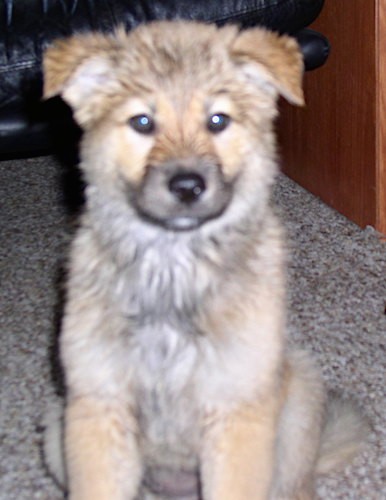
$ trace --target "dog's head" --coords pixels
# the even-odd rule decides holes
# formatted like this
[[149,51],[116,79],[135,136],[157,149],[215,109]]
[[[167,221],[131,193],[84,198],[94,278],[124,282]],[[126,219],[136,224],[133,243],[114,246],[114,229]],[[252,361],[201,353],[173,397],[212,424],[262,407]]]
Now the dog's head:
[[303,104],[301,84],[303,68],[302,58],[295,41],[257,28],[239,32],[235,26],[217,28],[212,25],[181,22],[159,22],[139,27],[128,34],[119,29],[114,35],[87,34],[56,42],[44,55],[45,98],[60,94],[73,109],[75,118],[85,131],[82,150],[83,166],[88,182],[102,190],[113,189],[126,197],[131,207],[144,219],[172,230],[194,229],[224,213],[235,201],[264,193],[274,174],[275,147],[272,126],[276,113],[276,103],[279,93],[294,104]]

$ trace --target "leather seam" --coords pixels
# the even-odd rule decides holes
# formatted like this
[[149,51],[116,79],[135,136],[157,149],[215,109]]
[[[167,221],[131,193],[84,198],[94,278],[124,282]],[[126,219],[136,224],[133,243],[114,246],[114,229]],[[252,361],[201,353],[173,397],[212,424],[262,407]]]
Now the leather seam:
[[17,64],[9,65],[0,65],[0,73],[4,73],[8,72],[17,71],[21,69],[36,67],[39,67],[39,63],[35,61],[26,61],[28,62],[15,63]]

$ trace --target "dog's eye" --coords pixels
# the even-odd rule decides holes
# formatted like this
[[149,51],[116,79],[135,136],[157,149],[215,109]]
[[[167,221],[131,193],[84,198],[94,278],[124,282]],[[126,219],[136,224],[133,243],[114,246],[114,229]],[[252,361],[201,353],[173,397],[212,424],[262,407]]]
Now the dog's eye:
[[231,121],[231,117],[227,115],[222,113],[217,113],[212,115],[211,115],[208,120],[207,125],[208,130],[213,133],[218,133],[222,131],[226,128],[227,128]]
[[142,134],[151,134],[154,132],[155,128],[155,123],[152,117],[148,115],[144,114],[142,115],[138,115],[130,118],[128,122],[131,127],[136,131]]

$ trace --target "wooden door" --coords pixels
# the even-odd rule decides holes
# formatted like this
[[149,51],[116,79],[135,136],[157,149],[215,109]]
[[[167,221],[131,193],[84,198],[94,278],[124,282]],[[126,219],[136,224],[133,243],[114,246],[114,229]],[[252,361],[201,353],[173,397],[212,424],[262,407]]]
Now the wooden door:
[[306,108],[296,109],[284,103],[278,126],[283,160],[283,169],[290,177],[362,227],[371,225],[386,234],[386,101],[385,97],[386,79],[386,63],[380,49],[386,45],[386,19],[386,0],[326,0],[324,9],[313,27],[323,33],[329,38],[332,48],[330,57],[325,66],[305,75]]

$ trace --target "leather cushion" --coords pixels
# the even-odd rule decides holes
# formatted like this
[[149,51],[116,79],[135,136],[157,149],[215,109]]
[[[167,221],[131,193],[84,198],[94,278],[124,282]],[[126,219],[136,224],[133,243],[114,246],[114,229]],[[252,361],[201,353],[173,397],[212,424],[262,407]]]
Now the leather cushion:
[[[129,30],[140,23],[157,19],[183,18],[208,21],[223,24],[227,22],[235,22],[244,27],[259,24],[281,32],[293,33],[311,23],[318,15],[325,0],[91,0],[3,0],[0,9],[0,101],[0,110],[12,104],[23,103],[27,106],[32,106],[38,101],[41,94],[41,57],[43,48],[55,38],[69,35],[74,32],[83,31],[92,29],[106,31],[119,24],[124,24]],[[33,109],[27,111],[33,114]]]

